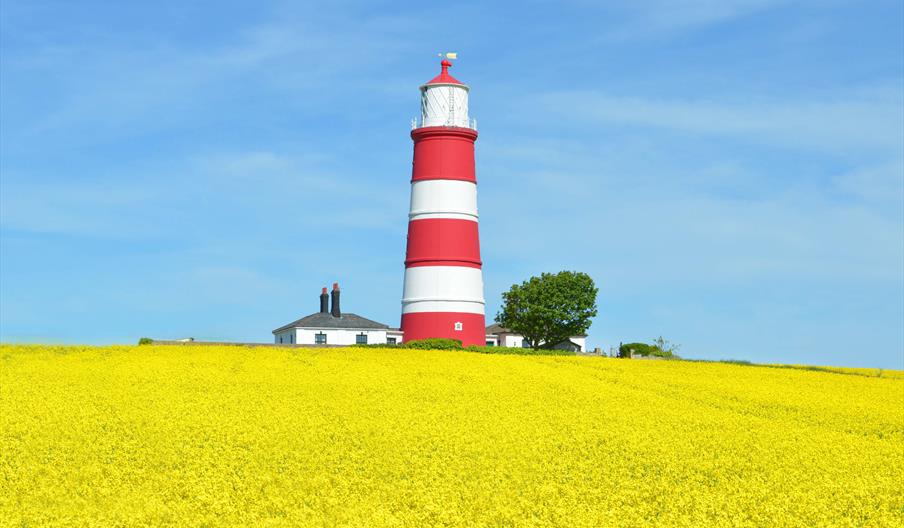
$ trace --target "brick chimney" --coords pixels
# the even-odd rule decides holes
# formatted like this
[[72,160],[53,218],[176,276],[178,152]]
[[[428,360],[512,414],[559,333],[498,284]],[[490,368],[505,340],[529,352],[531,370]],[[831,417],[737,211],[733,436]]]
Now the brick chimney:
[[320,296],[320,313],[329,313],[329,296],[327,293],[327,288],[323,286]]
[[340,292],[338,283],[333,283],[333,286],[331,294],[331,300],[332,304],[331,315],[334,317],[341,317],[340,304]]

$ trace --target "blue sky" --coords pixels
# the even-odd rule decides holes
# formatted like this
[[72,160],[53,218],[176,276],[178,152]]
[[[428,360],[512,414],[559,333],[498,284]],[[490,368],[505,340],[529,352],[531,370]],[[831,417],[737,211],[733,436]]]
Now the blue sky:
[[89,343],[135,342],[140,336],[269,342],[271,329],[317,309],[319,288],[339,280],[345,309],[386,323],[398,325],[411,162],[410,120],[418,111],[418,85],[437,74],[436,52],[459,52],[452,74],[472,86],[471,111],[481,127],[477,150],[482,247],[489,317],[496,313],[502,291],[536,273],[566,269],[586,271],[599,285],[599,314],[590,331],[589,345],[604,347],[665,335],[686,357],[904,368],[904,13],[900,2],[741,0],[484,3],[278,2],[53,2],[5,0],[0,15],[0,340]]

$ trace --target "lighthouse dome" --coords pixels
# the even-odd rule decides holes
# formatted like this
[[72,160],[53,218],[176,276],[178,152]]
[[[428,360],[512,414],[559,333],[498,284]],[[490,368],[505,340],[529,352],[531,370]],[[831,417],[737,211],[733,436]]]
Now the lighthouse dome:
[[426,127],[441,126],[471,128],[476,128],[468,116],[468,99],[469,87],[456,79],[448,73],[448,69],[452,66],[451,62],[444,59],[441,63],[441,73],[425,84],[420,87],[421,93],[421,112],[420,127]]

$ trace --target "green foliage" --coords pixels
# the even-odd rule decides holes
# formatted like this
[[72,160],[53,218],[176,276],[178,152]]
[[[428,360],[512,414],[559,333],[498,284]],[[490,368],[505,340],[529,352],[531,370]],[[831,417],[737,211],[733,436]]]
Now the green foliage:
[[533,355],[572,356],[576,353],[567,350],[545,349],[538,349],[515,347],[483,346],[471,345],[465,349],[468,351],[486,354],[521,355]]
[[675,352],[679,345],[673,345],[660,336],[652,345],[650,344],[636,342],[619,345],[618,357],[623,358],[630,358],[633,352],[633,356],[654,357],[659,357],[669,359],[680,359]]
[[141,337],[138,342],[139,345],[149,345],[154,343],[153,339],[146,337]]
[[685,361],[699,363],[720,363],[741,366],[765,368],[801,370],[827,373],[832,374],[858,376],[874,378],[901,379],[901,376],[895,375],[897,371],[893,370],[885,371],[882,369],[860,368],[830,367],[824,366],[781,364],[764,364],[754,363],[748,360],[726,359],[715,360],[693,359],[682,359]]
[[651,345],[644,343],[634,342],[636,343],[628,343],[620,345],[619,350],[619,358],[630,358],[632,354],[636,356],[648,356],[652,354],[654,347]]
[[429,338],[431,339],[416,340],[400,344],[357,344],[352,347],[359,348],[402,349],[407,348],[429,350],[464,350],[486,354],[529,355],[574,355],[574,353],[566,350],[541,349],[537,350],[525,348],[471,345],[463,348],[461,341],[453,339],[437,338]]
[[460,340],[443,338],[429,338],[427,339],[408,341],[404,343],[404,348],[437,350],[462,350],[462,343]]
[[676,352],[680,347],[680,345],[672,343],[666,340],[660,335],[658,338],[654,340],[654,346],[660,354],[659,357],[665,357],[675,359],[680,359]]
[[583,272],[563,271],[556,274],[544,273],[539,277],[533,277],[519,285],[513,285],[508,292],[503,293],[503,307],[495,318],[499,324],[525,337],[537,350],[541,346],[548,349],[574,335],[583,334],[590,326],[592,317],[597,315],[596,299],[598,290],[590,277]]

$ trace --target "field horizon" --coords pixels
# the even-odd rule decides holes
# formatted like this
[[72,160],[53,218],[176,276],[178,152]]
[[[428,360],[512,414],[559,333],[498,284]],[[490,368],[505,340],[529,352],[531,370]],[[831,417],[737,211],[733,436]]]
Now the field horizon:
[[0,344],[0,526],[312,525],[367,526],[717,526],[898,526],[904,523],[904,490],[898,481],[904,461],[904,371],[700,361],[645,361],[573,356],[525,356],[403,349],[145,345],[55,346]]
[[[820,363],[776,363],[760,362],[739,358],[730,358],[710,359],[678,356],[673,358],[656,358],[657,360],[725,364],[770,368],[783,368],[820,371],[831,373],[872,377],[904,378],[904,369]],[[283,348],[288,349],[360,349],[356,346],[340,345],[320,345],[255,342],[209,341],[193,341],[189,342],[165,339],[153,339],[153,346],[194,347]],[[112,343],[46,342],[26,341],[4,342],[0,341],[0,347],[75,348],[107,348],[134,347],[136,343]],[[625,359],[585,352],[573,354],[578,357],[596,357],[606,359]],[[368,345],[363,348],[382,349],[379,345]],[[462,348],[461,352],[479,353]],[[387,350],[396,350],[396,347],[386,347]],[[545,355],[541,353],[524,355]],[[557,353],[554,355],[569,355],[562,353]],[[507,355],[504,351],[501,355]]]

